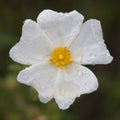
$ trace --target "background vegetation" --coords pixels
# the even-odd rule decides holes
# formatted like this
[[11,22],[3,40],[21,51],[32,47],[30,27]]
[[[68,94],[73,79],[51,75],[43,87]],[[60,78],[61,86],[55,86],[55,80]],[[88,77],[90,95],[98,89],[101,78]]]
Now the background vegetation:
[[[120,59],[118,59],[120,55],[120,5],[119,0],[0,0],[0,120],[120,120],[120,63]],[[64,111],[59,110],[54,100],[47,104],[43,104],[38,100],[36,90],[35,92],[32,88],[19,83],[16,81],[16,77],[19,71],[23,69],[23,65],[16,63],[9,58],[9,51],[12,46],[19,41],[21,34],[21,30],[24,20],[28,18],[35,20],[37,16],[42,10],[47,8],[64,12],[73,10],[75,9],[85,16],[85,20],[91,18],[95,18],[101,21],[104,34],[104,38],[108,48],[110,52],[114,57],[114,59],[112,63],[108,65],[104,65],[88,66],[96,75],[99,81],[99,88],[96,92],[87,95],[83,95],[79,98],[77,98],[74,104],[68,110]]]

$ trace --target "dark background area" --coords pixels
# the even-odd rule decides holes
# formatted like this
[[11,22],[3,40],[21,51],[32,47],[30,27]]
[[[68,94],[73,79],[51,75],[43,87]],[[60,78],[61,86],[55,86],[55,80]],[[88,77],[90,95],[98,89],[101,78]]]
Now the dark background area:
[[[120,4],[119,0],[0,0],[0,120],[120,120],[120,61]],[[92,18],[99,19],[101,22],[103,30],[105,42],[111,54],[114,58],[112,63],[108,65],[103,65],[87,66],[94,72],[98,79],[99,83],[99,87],[97,91],[93,93],[87,95],[83,95],[79,98],[77,98],[75,102],[69,109],[65,111],[59,110],[54,100],[53,100],[47,104],[43,104],[38,100],[36,91],[30,87],[24,85],[17,82],[16,79],[18,72],[24,68],[24,66],[14,62],[9,57],[9,51],[12,46],[19,41],[21,34],[21,30],[24,20],[28,18],[36,20],[38,14],[45,9],[51,9],[59,12],[67,12],[71,11],[75,9],[85,16],[85,20]]]

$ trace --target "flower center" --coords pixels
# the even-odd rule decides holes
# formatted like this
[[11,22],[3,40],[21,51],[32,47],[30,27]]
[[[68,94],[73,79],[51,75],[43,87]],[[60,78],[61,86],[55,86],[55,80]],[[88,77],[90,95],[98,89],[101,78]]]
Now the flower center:
[[72,61],[72,57],[70,51],[67,47],[60,47],[53,49],[53,51],[51,52],[51,56],[50,61],[55,65],[60,68],[65,66],[71,63]]

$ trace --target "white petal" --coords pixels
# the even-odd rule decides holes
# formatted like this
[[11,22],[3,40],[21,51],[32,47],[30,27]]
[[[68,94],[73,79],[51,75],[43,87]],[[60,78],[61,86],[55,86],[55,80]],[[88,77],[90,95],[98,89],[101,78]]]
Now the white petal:
[[78,91],[77,95],[80,96],[78,95],[90,93],[94,91],[98,88],[98,82],[96,77],[93,72],[86,67],[82,66],[79,64],[77,64],[73,63],[73,64],[68,66],[68,68],[67,68],[65,73],[64,74],[64,79],[65,77],[67,81],[68,79],[73,84],[77,85],[80,91]]
[[45,31],[48,36],[55,44],[57,46],[65,45],[66,46],[70,44],[72,40],[73,41],[76,38],[80,30],[80,28],[82,24],[84,18],[81,14],[74,10],[74,11],[67,13],[60,13],[50,10],[44,10],[44,11],[40,13],[37,19],[37,21],[40,25],[43,30]]
[[96,77],[95,76],[90,70],[83,66],[76,64],[71,64],[73,65],[69,65],[68,68],[62,71],[61,72],[60,76],[57,81],[58,81],[56,89],[55,99],[59,107],[59,108],[64,109],[70,108],[68,107],[73,103],[75,98],[80,96],[81,94],[85,94],[90,93],[94,91],[98,88],[98,82]]
[[26,20],[23,26],[22,31],[22,35],[20,40],[21,41],[17,43],[10,51],[10,56],[14,61],[24,64],[28,64],[28,65],[32,64],[41,60],[50,53],[51,48],[51,44],[50,42],[43,32],[40,28],[40,27],[37,23],[33,21],[28,19],[29,20]]
[[71,48],[70,48],[72,52],[73,56],[74,60],[83,64],[107,64],[111,62],[113,58],[112,57],[107,49],[103,39],[102,31],[101,26],[99,21],[94,19],[93,19],[86,21],[83,25],[81,29],[81,31],[77,39],[71,44]]
[[19,73],[17,79],[20,82],[24,84],[29,85],[35,88],[38,92],[40,101],[45,103],[49,101],[53,97],[53,93],[54,89],[53,87],[56,79],[57,73],[57,68],[56,68],[50,64],[46,63],[42,64],[38,64],[32,65],[32,66],[27,68]]

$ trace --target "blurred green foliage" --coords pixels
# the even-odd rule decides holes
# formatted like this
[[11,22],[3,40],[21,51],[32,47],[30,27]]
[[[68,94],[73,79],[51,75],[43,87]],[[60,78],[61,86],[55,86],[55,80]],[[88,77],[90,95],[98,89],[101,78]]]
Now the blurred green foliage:
[[[120,46],[120,5],[119,0],[0,0],[0,120],[120,120],[120,72],[119,74],[120,68],[120,64],[119,59],[120,49],[119,44]],[[38,100],[36,91],[32,88],[24,85],[17,82],[16,77],[19,71],[23,69],[24,66],[14,62],[9,57],[9,51],[12,46],[19,41],[21,35],[21,31],[22,25],[24,20],[28,18],[35,20],[37,16],[42,10],[47,8],[64,12],[73,10],[75,9],[85,16],[85,20],[91,18],[95,18],[100,20],[102,24],[104,35],[105,41],[111,53],[114,57],[114,61],[110,64],[106,66],[100,65],[92,66],[88,66],[96,75],[99,81],[99,89],[95,92],[91,94],[87,95],[83,95],[79,98],[77,98],[75,102],[69,109],[65,111],[59,110],[54,100],[53,100],[47,104],[43,104]]]

